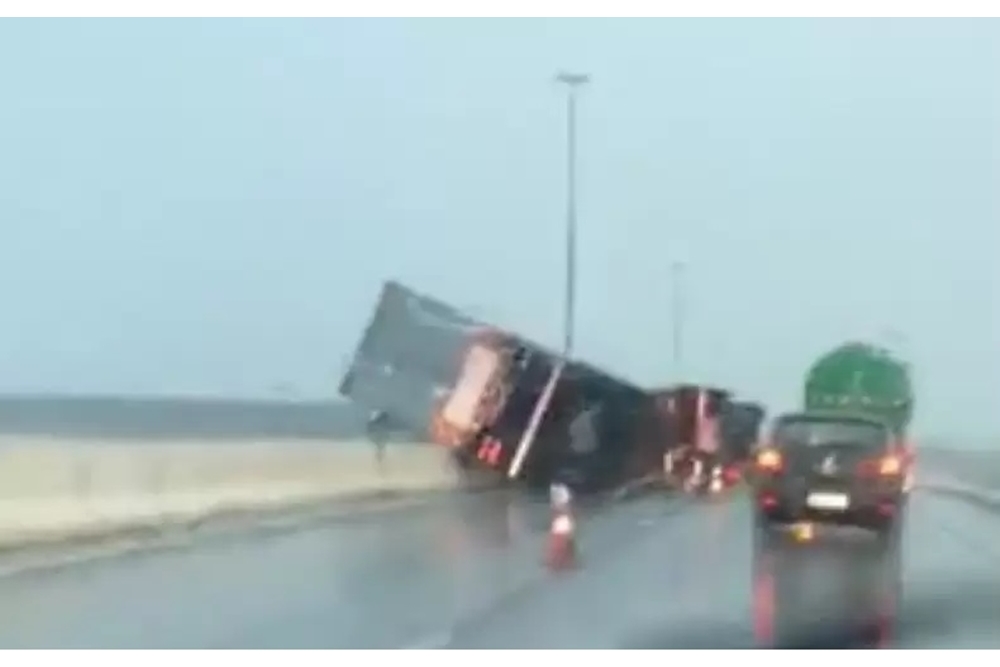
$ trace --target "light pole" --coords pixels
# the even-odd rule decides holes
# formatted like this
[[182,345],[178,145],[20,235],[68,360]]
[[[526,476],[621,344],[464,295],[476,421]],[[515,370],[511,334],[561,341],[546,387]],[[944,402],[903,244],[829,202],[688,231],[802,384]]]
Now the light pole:
[[523,433],[508,469],[508,477],[513,480],[519,474],[537,433],[561,375],[573,352],[576,290],[576,151],[576,106],[579,89],[589,82],[590,78],[587,74],[562,72],[555,76],[555,82],[567,88],[567,189],[565,235],[565,281],[562,359],[554,366]]
[[589,74],[562,72],[556,76],[556,82],[567,87],[567,99],[566,119],[567,127],[567,145],[566,164],[567,174],[565,240],[565,266],[564,323],[563,357],[568,360],[573,354],[576,300],[577,225],[576,178],[577,145],[576,132],[576,109],[579,90],[590,81]]

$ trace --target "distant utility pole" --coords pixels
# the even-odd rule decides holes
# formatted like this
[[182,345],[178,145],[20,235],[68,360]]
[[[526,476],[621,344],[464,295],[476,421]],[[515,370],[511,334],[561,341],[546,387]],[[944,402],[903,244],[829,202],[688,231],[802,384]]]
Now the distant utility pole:
[[588,74],[563,72],[556,75],[556,83],[566,86],[567,92],[566,126],[567,130],[567,151],[566,160],[567,178],[565,236],[565,293],[564,297],[563,350],[564,358],[569,359],[573,353],[576,303],[577,243],[577,193],[576,172],[577,166],[576,109],[579,90],[591,80]]
[[673,374],[676,382],[682,381],[683,359],[684,301],[683,303],[684,286],[683,282],[685,266],[682,261],[676,260],[671,264],[671,308],[672,330],[672,356]]

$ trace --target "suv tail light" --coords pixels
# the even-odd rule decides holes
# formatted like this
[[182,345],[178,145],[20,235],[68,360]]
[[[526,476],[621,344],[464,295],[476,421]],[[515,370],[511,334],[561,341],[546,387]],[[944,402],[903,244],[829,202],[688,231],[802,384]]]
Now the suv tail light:
[[903,470],[903,465],[899,456],[891,454],[880,458],[863,461],[859,466],[859,473],[866,476],[874,476],[893,477],[902,474]]
[[902,471],[902,465],[899,457],[893,455],[889,455],[881,458],[879,465],[879,474],[885,476],[894,476],[900,474]]
[[780,452],[772,448],[765,448],[757,453],[755,462],[758,469],[769,472],[779,472],[783,467],[783,460]]

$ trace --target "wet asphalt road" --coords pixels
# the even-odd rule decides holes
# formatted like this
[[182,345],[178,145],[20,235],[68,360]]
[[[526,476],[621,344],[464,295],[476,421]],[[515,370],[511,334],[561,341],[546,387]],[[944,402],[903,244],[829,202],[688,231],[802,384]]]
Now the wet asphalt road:
[[770,644],[827,647],[881,644],[911,647],[1000,647],[1000,585],[1000,515],[920,491],[913,497],[899,551],[879,551],[866,534],[819,535],[812,544],[786,543],[763,552],[755,550],[748,501],[741,495],[705,502],[651,495],[581,521],[579,570],[554,576],[542,566],[547,509],[531,501],[485,496],[456,499],[426,507],[372,515],[355,521],[339,520],[293,532],[200,541],[185,549],[129,555],[48,571],[0,577],[0,648],[543,648],[736,648]]

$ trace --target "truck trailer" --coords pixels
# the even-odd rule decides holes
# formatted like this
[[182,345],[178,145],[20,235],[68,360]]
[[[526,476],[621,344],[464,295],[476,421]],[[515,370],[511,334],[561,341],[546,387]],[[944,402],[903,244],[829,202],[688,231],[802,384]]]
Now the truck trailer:
[[391,281],[384,284],[378,304],[340,388],[341,394],[368,410],[381,411],[437,445],[446,448],[461,469],[491,472],[496,481],[545,488],[558,478],[583,493],[613,488],[650,473],[649,467],[661,465],[663,442],[646,436],[652,400],[648,392],[597,367],[575,360],[566,361],[559,355],[523,337],[479,321],[438,300]]
[[803,404],[806,411],[819,410],[872,416],[884,421],[901,441],[906,442],[914,408],[914,396],[909,365],[884,348],[861,342],[847,342],[821,355],[807,370],[803,391]]
[[735,399],[729,390],[707,385],[681,384],[676,386],[653,390],[658,416],[665,422],[660,432],[664,438],[664,447],[671,455],[666,472],[670,475],[683,474],[687,461],[686,455],[703,436],[706,429],[714,428],[718,439],[718,452],[725,480],[730,486],[741,478],[743,468],[759,435],[766,413],[764,407],[759,403]]

